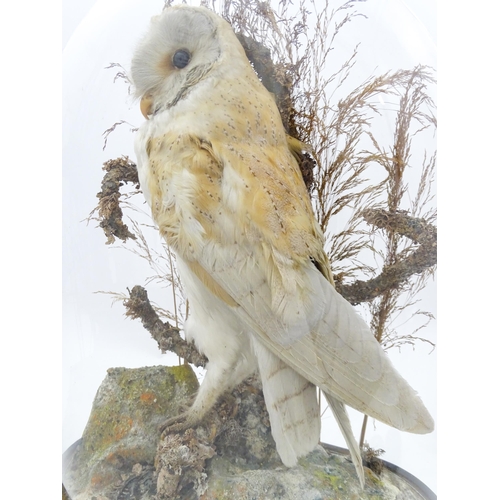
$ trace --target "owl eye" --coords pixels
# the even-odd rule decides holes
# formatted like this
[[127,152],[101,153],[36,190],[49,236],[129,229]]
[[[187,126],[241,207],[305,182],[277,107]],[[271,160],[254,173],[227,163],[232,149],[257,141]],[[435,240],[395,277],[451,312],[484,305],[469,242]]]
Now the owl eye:
[[191,58],[191,56],[190,52],[184,49],[179,49],[181,50],[176,51],[174,55],[173,56],[172,61],[175,67],[179,69],[186,67],[189,62]]

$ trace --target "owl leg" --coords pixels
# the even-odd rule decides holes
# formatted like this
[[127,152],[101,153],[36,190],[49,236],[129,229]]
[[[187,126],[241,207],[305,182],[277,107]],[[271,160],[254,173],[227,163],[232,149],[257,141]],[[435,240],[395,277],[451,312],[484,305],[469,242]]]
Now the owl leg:
[[162,428],[171,431],[180,431],[194,426],[202,420],[214,405],[223,393],[233,388],[256,371],[257,367],[256,360],[250,346],[249,336],[245,331],[245,327],[234,313],[231,307],[222,300],[208,288],[182,259],[178,257],[177,264],[185,290],[190,302],[190,314],[184,325],[186,339],[194,342],[200,351],[207,356],[209,361],[206,374],[193,403],[187,411],[165,422]]
[[162,433],[169,432],[179,432],[195,426],[199,424],[216,403],[222,394],[230,390],[255,372],[255,361],[251,358],[243,357],[232,363],[227,363],[228,359],[211,359],[207,365],[207,371],[192,405],[188,410],[166,421],[160,428]]

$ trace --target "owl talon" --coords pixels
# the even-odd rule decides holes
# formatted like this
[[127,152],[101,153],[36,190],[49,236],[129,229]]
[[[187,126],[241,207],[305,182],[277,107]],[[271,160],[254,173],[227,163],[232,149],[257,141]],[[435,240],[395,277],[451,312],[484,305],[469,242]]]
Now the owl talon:
[[185,431],[187,429],[190,427],[188,416],[187,412],[183,412],[178,415],[167,420],[164,423],[160,425],[161,436],[162,440],[167,434]]
[[160,425],[159,429],[161,433],[161,438],[164,438],[167,434],[184,431],[196,424],[197,420],[193,415],[191,409],[191,404],[194,397],[189,402],[189,403],[181,406],[179,414],[168,419]]

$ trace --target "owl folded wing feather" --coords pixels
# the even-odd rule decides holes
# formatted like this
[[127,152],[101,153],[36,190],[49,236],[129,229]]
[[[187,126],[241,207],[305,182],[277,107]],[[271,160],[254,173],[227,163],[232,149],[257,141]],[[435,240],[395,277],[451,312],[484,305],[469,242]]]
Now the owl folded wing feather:
[[[354,309],[335,289],[326,270],[323,244],[297,164],[286,148],[281,150],[261,148],[258,154],[259,162],[255,165],[255,150],[251,154],[243,146],[238,149],[238,162],[228,152],[224,152],[224,167],[245,180],[245,189],[234,198],[258,199],[260,204],[253,207],[254,213],[238,215],[243,228],[247,219],[253,222],[246,231],[253,236],[249,242],[243,239],[236,243],[222,237],[211,240],[204,246],[199,263],[213,279],[238,305],[237,312],[251,328],[252,332],[264,346],[325,392],[354,408],[396,428],[415,433],[427,433],[433,430],[433,420],[417,394],[395,369],[365,322]],[[278,222],[284,231],[276,237],[272,216],[283,218]],[[266,187],[272,181],[272,199],[268,203]],[[219,158],[217,144],[213,144],[213,155]],[[246,210],[252,210],[250,203],[245,203]],[[257,210],[265,211],[267,219],[262,216]],[[264,169],[273,168],[272,175]]]
[[210,275],[240,305],[235,309],[264,346],[325,392],[354,408],[400,430],[417,433],[432,432],[434,422],[417,394],[395,369],[366,324],[353,308],[334,288],[311,263],[304,272],[313,285],[305,320],[301,319],[296,323],[283,321],[271,307],[272,302],[270,288],[263,274],[255,264],[255,255],[242,248],[233,248],[230,252],[212,247],[201,263]]

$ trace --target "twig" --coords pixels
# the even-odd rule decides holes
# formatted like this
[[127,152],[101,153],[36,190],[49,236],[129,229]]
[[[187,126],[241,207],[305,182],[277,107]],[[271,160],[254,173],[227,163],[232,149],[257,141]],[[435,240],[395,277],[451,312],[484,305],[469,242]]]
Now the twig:
[[[101,191],[96,195],[99,200],[98,206],[90,213],[88,220],[93,219],[99,220],[99,226],[103,229],[107,239],[106,244],[111,244],[115,242],[115,236],[125,242],[129,238],[136,240],[136,236],[130,232],[127,226],[122,220],[123,214],[120,204],[120,188],[125,183],[133,183],[139,190],[139,181],[136,165],[125,156],[105,162],[103,168],[106,172],[101,184]],[[97,210],[98,212],[98,217],[92,217]]]
[[193,344],[189,343],[180,336],[179,329],[161,321],[148,299],[147,291],[143,287],[136,285],[129,292],[130,298],[123,301],[127,310],[125,315],[135,319],[141,319],[143,326],[157,342],[160,350],[164,353],[170,351],[185,359],[186,361],[199,367],[204,367],[208,362],[207,358],[199,353]]
[[357,304],[370,301],[391,289],[395,289],[399,287],[409,278],[413,275],[418,274],[436,265],[437,259],[437,229],[422,219],[414,218],[400,211],[393,213],[379,209],[372,209],[363,211],[363,216],[366,222],[379,228],[405,236],[420,245],[415,251],[393,265],[385,266],[379,276],[366,281],[356,281],[349,285],[338,284],[337,289],[350,303]]

